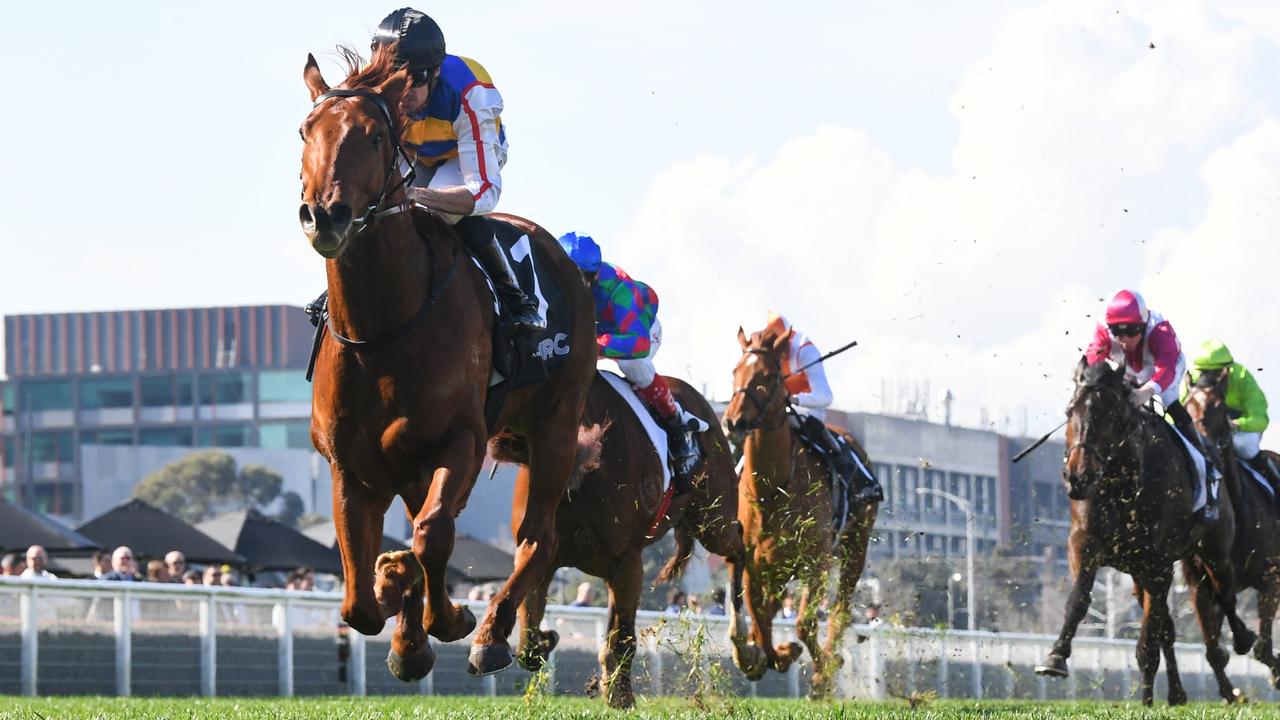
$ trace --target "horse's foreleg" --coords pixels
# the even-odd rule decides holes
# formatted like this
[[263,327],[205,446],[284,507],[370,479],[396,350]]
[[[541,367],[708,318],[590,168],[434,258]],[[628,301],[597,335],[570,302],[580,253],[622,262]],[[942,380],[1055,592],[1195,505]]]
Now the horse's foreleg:
[[426,601],[421,621],[429,634],[444,642],[452,642],[468,635],[474,627],[476,620],[468,608],[451,603],[445,583],[448,562],[454,546],[455,519],[464,507],[482,458],[483,443],[467,430],[457,430],[448,440],[438,458],[438,466],[423,470],[430,473],[426,498],[413,521],[413,553],[424,568]]
[[768,667],[780,672],[785,672],[791,664],[792,656],[799,654],[799,650],[788,645],[781,654],[772,644],[772,620],[776,613],[778,605],[777,601],[770,595],[770,591],[762,576],[762,569],[758,562],[748,566],[744,572],[743,580],[745,600],[753,622],[751,633],[752,640],[756,647],[764,653]]
[[637,642],[635,626],[635,619],[643,583],[643,567],[640,553],[636,549],[620,558],[608,580],[609,590],[609,630],[599,656],[602,670],[601,685],[607,703],[614,708],[628,708],[634,705],[631,669]]
[[1280,599],[1280,576],[1273,570],[1266,573],[1258,591],[1259,639],[1253,650],[1254,657],[1270,669],[1270,682],[1274,688],[1280,689],[1280,657],[1273,655],[1273,634],[1272,625]]
[[559,634],[554,630],[542,630],[540,626],[544,617],[548,587],[556,568],[550,568],[539,583],[534,583],[518,609],[518,613],[521,630],[521,640],[517,655],[517,660],[522,668],[531,672],[539,672],[559,642]]
[[[1235,698],[1234,689],[1225,672],[1229,657],[1220,644],[1223,615],[1216,600],[1212,580],[1206,576],[1202,567],[1195,561],[1185,560],[1182,564],[1184,579],[1192,588],[1191,603],[1200,627],[1205,647],[1206,657],[1216,680],[1220,697],[1229,702],[1233,702]],[[1166,664],[1172,668],[1172,649],[1166,653]]]
[[344,597],[341,610],[342,618],[348,625],[364,635],[377,635],[383,630],[385,619],[374,593],[374,571],[375,561],[380,549],[383,516],[391,500],[375,496],[349,472],[336,464],[331,464],[335,531],[341,552],[344,579]]
[[1071,645],[1079,624],[1085,616],[1092,599],[1091,593],[1097,570],[1096,566],[1088,565],[1081,567],[1075,578],[1066,603],[1066,615],[1058,638],[1045,662],[1034,669],[1037,674],[1058,677],[1066,677],[1069,673],[1066,660],[1071,656]]
[[745,562],[742,558],[734,559],[726,558],[730,579],[730,591],[728,601],[727,612],[730,628],[730,639],[735,666],[750,680],[755,681],[762,677],[768,666],[768,658],[764,650],[757,644],[753,644],[744,614],[743,593],[743,579]]
[[562,423],[544,422],[536,424],[529,432],[530,464],[516,475],[516,506],[524,498],[523,510],[513,507],[513,527],[517,528],[514,570],[504,587],[491,599],[488,611],[475,636],[469,657],[468,673],[484,675],[499,671],[510,665],[512,658],[507,640],[516,622],[516,609],[534,584],[540,582],[554,560],[557,540],[555,517],[560,500],[564,493],[573,467],[574,447],[572,442],[566,443],[565,438],[576,438],[577,423],[576,418],[566,429]]

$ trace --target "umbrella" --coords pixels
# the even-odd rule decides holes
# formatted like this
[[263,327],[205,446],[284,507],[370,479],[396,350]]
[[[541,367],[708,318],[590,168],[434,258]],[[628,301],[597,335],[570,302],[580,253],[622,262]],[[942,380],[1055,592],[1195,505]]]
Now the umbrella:
[[51,554],[57,553],[88,552],[99,549],[99,545],[91,539],[50,518],[10,502],[0,500],[0,552],[24,552],[32,545],[41,545]]
[[341,574],[340,553],[315,541],[299,531],[252,509],[226,513],[198,524],[196,528],[242,556],[249,571],[269,570],[286,571],[306,566],[322,573]]
[[500,580],[504,581],[512,574],[514,567],[514,557],[505,551],[465,534],[459,534],[455,536],[454,548],[449,563],[452,569],[457,569],[471,582],[480,583]]
[[123,545],[132,549],[136,556],[147,558],[161,558],[171,550],[181,550],[188,562],[198,564],[244,564],[245,559],[199,529],[135,497],[78,526],[76,530],[106,548],[113,548]]

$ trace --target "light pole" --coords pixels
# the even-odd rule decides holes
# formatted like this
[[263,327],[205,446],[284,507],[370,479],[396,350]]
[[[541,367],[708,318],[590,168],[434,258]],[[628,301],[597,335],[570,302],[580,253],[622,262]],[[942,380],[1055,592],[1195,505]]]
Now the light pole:
[[946,599],[947,603],[947,627],[954,628],[954,598],[953,585],[960,582],[963,579],[961,573],[955,573],[948,578]]
[[[976,631],[976,599],[974,565],[976,553],[976,516],[973,511],[972,504],[967,500],[951,493],[938,489],[926,487],[918,487],[915,492],[920,495],[931,494],[950,501],[959,507],[966,517],[966,531],[967,629],[971,632]],[[981,664],[977,658],[976,637],[971,639],[974,652],[974,663],[973,684],[975,697],[981,698]]]

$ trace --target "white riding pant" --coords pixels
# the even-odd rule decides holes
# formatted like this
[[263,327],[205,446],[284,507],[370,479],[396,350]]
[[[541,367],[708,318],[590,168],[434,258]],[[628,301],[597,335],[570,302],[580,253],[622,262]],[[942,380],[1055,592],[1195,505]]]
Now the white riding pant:
[[662,337],[661,325],[655,317],[650,333],[650,348],[647,357],[632,359],[617,359],[616,363],[621,373],[631,385],[637,388],[645,388],[651,385],[656,375],[656,369],[653,363],[652,359],[660,348]]
[[1260,451],[1260,442],[1262,433],[1258,432],[1237,432],[1233,434],[1233,442],[1238,457],[1242,460],[1248,461],[1256,457]]

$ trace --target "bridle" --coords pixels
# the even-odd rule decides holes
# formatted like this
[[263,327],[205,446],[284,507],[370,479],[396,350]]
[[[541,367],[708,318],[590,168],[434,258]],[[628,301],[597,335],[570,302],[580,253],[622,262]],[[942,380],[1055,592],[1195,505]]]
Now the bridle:
[[[413,202],[407,199],[403,202],[385,209],[380,209],[396,191],[412,183],[415,176],[415,170],[394,134],[395,123],[386,102],[377,94],[367,89],[333,89],[317,97],[313,104],[313,110],[329,99],[355,97],[369,100],[377,107],[387,127],[387,136],[394,149],[383,182],[381,192],[376,200],[368,206],[364,214],[351,223],[356,228],[352,237],[357,236],[377,219],[390,216],[411,210],[414,206]],[[407,174],[399,173],[397,160],[403,160],[408,170]],[[397,175],[399,179],[393,184],[392,180]]]
[[787,420],[787,410],[789,406],[789,401],[784,401],[786,406],[777,422],[767,425],[764,422],[773,399],[785,380],[781,363],[771,356],[768,351],[762,348],[748,348],[743,351],[744,355],[750,354],[760,357],[773,364],[776,371],[772,382],[768,387],[763,401],[748,387],[734,388],[733,395],[741,394],[750,402],[756,410],[756,419],[748,423],[743,423],[741,429],[746,432],[757,430],[775,430],[781,427]]
[[[1114,453],[1104,455],[1102,451],[1089,442],[1087,430],[1081,432],[1081,438],[1066,449],[1066,458],[1069,458],[1076,449],[1080,449],[1098,461],[1101,469],[1108,466],[1114,458]],[[1085,384],[1080,386],[1077,395],[1071,407],[1071,415],[1075,412],[1078,405],[1082,402],[1084,393],[1088,391],[1096,391],[1103,392],[1112,396],[1120,407],[1128,410],[1128,400],[1120,391],[1106,385],[1094,384]],[[1122,438],[1127,438],[1133,428],[1133,412],[1125,412],[1123,425],[1117,435]],[[1125,444],[1126,440],[1122,439],[1116,446],[1117,449]]]

